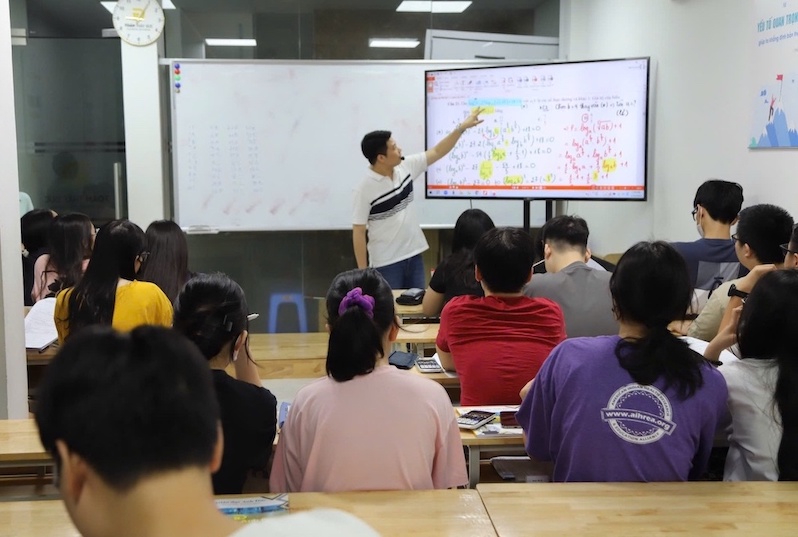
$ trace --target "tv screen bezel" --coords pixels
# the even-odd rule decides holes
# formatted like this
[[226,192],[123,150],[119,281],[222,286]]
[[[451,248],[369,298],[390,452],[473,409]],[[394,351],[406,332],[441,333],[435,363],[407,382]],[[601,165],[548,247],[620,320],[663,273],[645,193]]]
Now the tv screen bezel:
[[427,135],[428,129],[428,115],[427,80],[429,73],[435,73],[459,71],[482,71],[492,69],[518,68],[557,65],[603,63],[642,60],[646,61],[646,88],[645,111],[644,160],[643,194],[642,198],[625,198],[596,196],[586,197],[582,196],[572,197],[550,197],[545,190],[540,190],[540,195],[526,196],[430,196],[428,186],[428,169],[424,175],[424,189],[425,199],[444,200],[522,200],[559,201],[606,201],[629,202],[643,202],[648,201],[649,187],[648,181],[649,175],[649,139],[651,88],[651,56],[635,57],[574,61],[550,61],[531,63],[499,65],[493,64],[484,66],[425,70],[424,81],[424,127],[425,151],[430,149]]

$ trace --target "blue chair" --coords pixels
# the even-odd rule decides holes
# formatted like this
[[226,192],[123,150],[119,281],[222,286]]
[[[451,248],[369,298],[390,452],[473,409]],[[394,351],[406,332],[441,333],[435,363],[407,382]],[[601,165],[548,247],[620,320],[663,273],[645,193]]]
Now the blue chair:
[[271,293],[269,301],[268,333],[275,333],[277,328],[277,321],[278,311],[281,305],[286,304],[295,304],[298,317],[299,332],[304,333],[308,332],[307,321],[307,317],[305,305],[304,295],[300,293]]

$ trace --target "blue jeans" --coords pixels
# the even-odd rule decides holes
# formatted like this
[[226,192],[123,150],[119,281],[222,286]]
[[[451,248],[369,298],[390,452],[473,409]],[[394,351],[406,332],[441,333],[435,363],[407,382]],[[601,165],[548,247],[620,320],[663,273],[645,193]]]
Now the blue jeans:
[[426,288],[423,259],[420,253],[410,258],[388,265],[375,268],[381,273],[392,289]]

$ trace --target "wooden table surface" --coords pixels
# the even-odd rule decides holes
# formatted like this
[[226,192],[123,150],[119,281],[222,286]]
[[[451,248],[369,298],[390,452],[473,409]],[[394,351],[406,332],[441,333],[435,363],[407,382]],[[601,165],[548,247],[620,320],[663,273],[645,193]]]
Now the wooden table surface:
[[[329,494],[313,493],[297,493],[288,495],[291,512],[297,512],[320,507],[336,508],[349,512],[363,520],[385,537],[410,535],[435,537],[443,535],[485,537],[497,535],[477,492],[472,490],[439,490],[427,491],[358,492]],[[71,537],[79,535],[60,500],[0,502],[0,535],[18,537]]]
[[404,325],[398,330],[396,343],[401,344],[405,343],[416,344],[434,344],[438,335],[440,324],[434,323],[432,324],[418,324]]
[[579,483],[481,484],[477,487],[499,537],[524,536],[602,536],[699,535],[703,537],[736,535],[769,537],[798,535],[798,483],[748,482],[695,482],[691,483]]
[[36,466],[53,463],[50,455],[46,453],[39,439],[37,428],[34,419],[20,419],[16,420],[0,420],[0,467]]
[[[395,313],[399,316],[419,316],[423,315],[422,306],[421,304],[413,306],[402,305],[398,304],[394,301]],[[393,292],[394,300],[406,289],[396,289],[391,292]]]

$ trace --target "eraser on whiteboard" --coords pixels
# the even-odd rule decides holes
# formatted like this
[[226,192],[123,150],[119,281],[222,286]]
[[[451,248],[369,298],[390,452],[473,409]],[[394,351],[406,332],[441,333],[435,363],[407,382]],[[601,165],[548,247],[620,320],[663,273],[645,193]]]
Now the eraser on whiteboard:
[[210,226],[204,225],[193,225],[182,229],[188,234],[219,234],[219,228],[215,228]]

